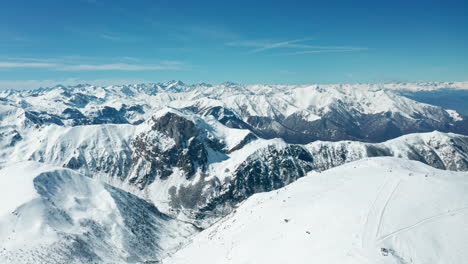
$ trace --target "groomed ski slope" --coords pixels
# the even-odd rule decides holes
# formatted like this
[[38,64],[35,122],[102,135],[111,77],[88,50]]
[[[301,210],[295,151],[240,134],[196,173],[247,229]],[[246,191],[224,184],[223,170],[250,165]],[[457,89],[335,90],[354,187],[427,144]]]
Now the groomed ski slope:
[[[313,173],[279,190],[255,195],[239,206],[236,211],[208,229],[197,235],[190,244],[162,263],[181,264],[191,263],[216,264],[259,264],[322,263],[333,264],[354,263],[391,264],[428,263],[435,264],[466,263],[468,257],[468,173],[438,170],[418,162],[386,157],[366,159],[348,164],[320,173]],[[382,252],[382,248],[387,252],[387,256]]]

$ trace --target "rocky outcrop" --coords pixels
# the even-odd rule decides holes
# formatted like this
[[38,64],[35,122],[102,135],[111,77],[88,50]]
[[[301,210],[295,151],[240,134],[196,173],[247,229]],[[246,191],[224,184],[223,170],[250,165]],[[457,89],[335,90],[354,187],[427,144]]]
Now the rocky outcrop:
[[278,189],[304,176],[310,171],[314,169],[313,164],[313,158],[307,150],[300,146],[292,145],[282,148],[272,145],[264,149],[260,149],[251,155],[243,162],[237,166],[231,177],[227,180],[225,184],[219,188],[218,194],[208,199],[206,205],[202,206],[196,217],[202,219],[207,217],[211,217],[204,212],[209,212],[212,214],[228,212],[236,205],[252,195],[256,193],[270,191]]
[[345,163],[369,157],[391,156],[409,159],[419,161],[439,169],[459,171],[468,171],[468,137],[454,134],[447,134],[439,132],[431,132],[433,133],[407,135],[402,137],[381,143],[375,144],[349,141],[337,142],[314,142],[305,146],[314,158],[313,165],[316,170],[324,170],[341,165]]
[[[164,179],[170,176],[173,172],[173,168],[177,168],[185,172],[187,180],[193,177],[197,171],[205,172],[207,168],[209,160],[209,152],[217,153],[217,156],[225,156],[223,150],[224,144],[214,137],[210,135],[208,131],[200,128],[191,120],[172,112],[168,112],[160,117],[153,117],[150,124],[150,129],[136,136],[132,143],[134,151],[133,156],[133,162],[135,165],[132,174],[136,176],[130,179],[131,183],[136,184],[142,189],[153,182],[156,177]],[[144,171],[144,175],[140,174]]]

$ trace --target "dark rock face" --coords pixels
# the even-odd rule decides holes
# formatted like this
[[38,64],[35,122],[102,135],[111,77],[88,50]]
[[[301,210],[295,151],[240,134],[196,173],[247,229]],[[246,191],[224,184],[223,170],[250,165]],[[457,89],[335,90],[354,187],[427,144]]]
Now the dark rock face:
[[75,155],[62,165],[63,167],[75,170],[95,172],[104,173],[113,177],[120,179],[121,181],[125,181],[129,174],[133,164],[132,155],[132,151],[129,147],[120,151],[120,152],[115,155],[103,156],[96,156],[89,160],[85,156],[86,149],[78,149]]
[[210,180],[206,180],[207,174],[201,173],[199,180],[187,186],[181,186],[177,188],[176,186],[172,186],[169,190],[169,197],[171,208],[176,211],[179,210],[188,209],[196,211],[201,207],[205,206],[210,197],[216,196],[220,189],[221,183],[217,178],[213,178]]
[[11,128],[9,129],[4,129],[0,130],[0,143],[2,143],[0,146],[2,145],[6,147],[11,147],[15,146],[18,142],[22,140],[23,138],[19,132],[15,129]]
[[102,109],[95,113],[96,115],[91,121],[92,124],[105,124],[109,123],[118,124],[122,124],[129,123],[127,119],[123,115],[122,111],[119,111],[112,107],[105,106]]
[[[91,124],[126,124],[131,123],[129,117],[138,114],[144,114],[143,106],[139,105],[128,106],[124,104],[119,110],[112,107],[105,106],[100,110],[92,114],[88,121],[90,125]],[[134,124],[138,124],[144,121],[142,120],[138,120],[132,123]]]
[[73,108],[66,108],[62,113],[64,119],[73,121],[72,122],[72,126],[81,125],[85,125],[90,124],[90,120],[77,109]]
[[72,107],[83,108],[87,106],[90,101],[101,101],[102,103],[102,99],[100,99],[94,96],[81,93],[77,92],[78,93],[74,93],[70,91],[65,91],[61,94],[69,98],[66,104]]
[[[271,138],[280,137],[289,143],[300,144],[305,144],[318,140],[329,141],[352,140],[367,142],[381,142],[407,134],[414,133],[430,132],[435,130],[443,132],[453,132],[465,135],[468,135],[468,128],[467,121],[455,122],[450,121],[448,116],[441,116],[439,120],[426,119],[421,117],[421,119],[411,119],[400,115],[396,113],[370,114],[356,114],[332,112],[325,115],[320,119],[312,122],[303,120],[300,117],[290,116],[282,120],[277,120],[267,117],[249,117],[248,122],[251,126],[256,134],[264,138]],[[275,122],[276,126],[272,126]]]
[[250,132],[241,142],[229,150],[228,149],[228,153],[234,152],[234,151],[242,149],[244,146],[257,139],[259,138]]
[[310,171],[314,169],[313,164],[313,158],[307,150],[300,146],[294,145],[290,145],[283,149],[278,149],[270,145],[264,153],[252,155],[237,168],[229,182],[221,187],[220,193],[209,201],[206,206],[200,209],[200,213],[197,217],[202,218],[207,217],[202,212],[222,212],[256,193],[269,191],[278,189],[304,176]]
[[234,179],[231,185],[232,195],[235,200],[239,201],[255,193],[269,191],[281,188],[301,177],[305,176],[307,172],[313,169],[312,164],[313,158],[306,150],[299,146],[291,145],[284,149],[278,150],[273,147],[269,147],[265,156],[258,159],[249,159],[240,165],[234,174]]
[[[153,118],[153,124],[150,131],[138,135],[133,142],[134,150],[133,160],[134,164],[138,164],[142,159],[149,167],[149,172],[142,177],[139,177],[136,183],[143,188],[154,181],[155,177],[166,178],[173,173],[173,168],[176,167],[185,172],[187,179],[191,178],[198,170],[205,171],[208,165],[209,151],[218,153],[218,156],[223,156],[227,157],[224,152],[224,144],[214,137],[210,137],[206,130],[200,130],[192,121],[173,113],[168,113],[157,119]],[[166,145],[159,144],[161,137],[166,141]]]
[[428,165],[439,169],[459,171],[468,171],[468,137],[459,136],[448,139],[446,138],[435,138],[426,142],[420,141],[415,143],[411,141],[408,143],[390,141],[383,143],[375,144],[355,142],[337,142],[337,144],[323,144],[309,148],[309,152],[314,158],[313,165],[315,169],[320,171],[325,170],[350,162],[369,157],[378,157],[385,156],[404,157],[411,160],[419,161]]
[[26,110],[25,115],[26,119],[37,125],[50,124],[54,124],[63,126],[64,125],[62,121],[58,116],[51,114],[43,112],[27,111]]
[[190,138],[199,136],[199,132],[196,126],[193,122],[173,113],[168,113],[158,119],[153,118],[154,124],[152,127],[152,129],[160,132],[174,139],[176,147],[184,147],[185,144]]
[[218,107],[214,107],[204,110],[198,110],[194,108],[190,109],[191,110],[195,112],[202,112],[203,116],[207,116],[209,115],[214,117],[221,123],[226,126],[231,128],[244,129],[251,129],[250,125],[249,125],[243,121],[238,117],[232,111],[228,109],[223,107],[217,106]]

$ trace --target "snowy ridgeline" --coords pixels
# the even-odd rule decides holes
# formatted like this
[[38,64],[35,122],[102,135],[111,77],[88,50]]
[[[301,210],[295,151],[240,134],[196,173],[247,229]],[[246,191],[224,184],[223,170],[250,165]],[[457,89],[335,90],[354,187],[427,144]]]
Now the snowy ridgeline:
[[417,162],[393,158],[373,158],[351,163],[320,173],[313,173],[279,190],[255,195],[239,206],[236,211],[195,237],[189,245],[164,262],[176,264],[194,263],[215,264],[221,263],[244,264],[264,263],[275,264],[298,263],[327,263],[331,264],[356,263],[396,263],[400,264],[419,263],[465,263],[468,258],[466,247],[468,243],[468,172],[453,172],[438,170]]
[[2,189],[0,196],[0,263],[11,264],[88,263],[141,263],[148,260],[156,261],[179,248],[186,242],[188,237],[198,230],[190,224],[175,220],[161,213],[151,204],[128,193],[81,175],[71,170],[50,166],[35,162],[23,162],[14,164],[0,170],[0,185]]
[[468,135],[468,122],[460,113],[456,111],[414,101],[400,94],[395,87],[437,87],[459,87],[460,83],[375,85],[243,85],[228,83],[217,85],[201,84],[189,85],[177,81],[166,83],[99,87],[84,85],[69,87],[59,86],[51,88],[26,91],[5,91],[0,93],[0,108],[1,126],[18,126],[20,131],[24,126],[41,126],[47,124],[54,124],[62,126],[71,126],[105,124],[139,124],[149,119],[157,111],[167,107],[187,110],[195,114],[204,116],[211,115],[227,126],[234,128],[246,128],[263,138],[269,139],[279,137],[290,143],[307,143],[317,140],[357,140],[371,142],[380,142],[409,133],[434,131],[453,132]]

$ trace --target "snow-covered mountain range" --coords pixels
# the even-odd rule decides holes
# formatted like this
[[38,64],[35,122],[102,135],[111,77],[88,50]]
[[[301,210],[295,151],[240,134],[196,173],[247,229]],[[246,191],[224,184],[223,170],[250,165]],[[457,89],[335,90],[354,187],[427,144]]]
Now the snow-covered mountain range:
[[95,124],[138,124],[148,119],[154,112],[167,107],[186,109],[196,114],[213,116],[226,125],[233,128],[246,128],[263,138],[281,138],[290,143],[307,143],[317,140],[356,140],[372,142],[379,142],[410,133],[438,131],[468,134],[468,120],[455,111],[413,101],[390,90],[377,86],[338,85],[334,86],[242,85],[227,83],[215,86],[207,84],[188,85],[178,81],[164,83],[100,87],[82,85],[71,87],[56,86],[52,88],[27,91],[6,91],[0,94],[2,102],[2,116],[12,116],[30,125],[53,124],[68,126]]
[[[10,201],[0,214],[0,242],[0,259],[13,263],[42,263],[60,263],[64,262],[79,263],[138,263],[146,261],[158,261],[184,246],[189,237],[223,219],[255,194],[280,189],[307,175],[313,175],[344,164],[372,157],[388,157],[390,164],[398,159],[418,161],[427,165],[407,165],[416,170],[433,168],[455,171],[468,171],[468,119],[457,111],[417,102],[385,87],[375,86],[342,86],[241,85],[230,83],[218,85],[200,84],[190,85],[175,81],[166,83],[100,87],[82,85],[71,87],[62,86],[26,91],[4,91],[0,93],[0,183],[11,191],[0,193],[0,201]],[[45,238],[34,245],[23,241],[28,234]]]

